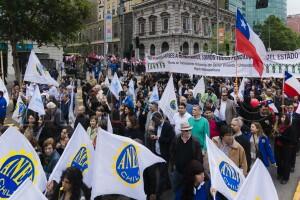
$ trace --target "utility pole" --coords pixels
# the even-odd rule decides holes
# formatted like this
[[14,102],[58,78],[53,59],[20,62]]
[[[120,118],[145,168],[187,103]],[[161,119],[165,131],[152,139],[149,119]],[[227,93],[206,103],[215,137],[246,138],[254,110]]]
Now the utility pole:
[[119,9],[119,13],[120,29],[120,51],[121,65],[121,69],[123,72],[124,66],[123,60],[124,54],[124,34],[125,36],[124,29],[124,15],[125,7],[124,3],[125,5],[125,0],[120,0]]
[[107,11],[107,7],[106,2],[107,4],[106,0],[102,1],[104,2],[104,12],[103,14],[104,18],[103,16],[104,21],[103,19],[104,27],[104,36],[103,40],[104,38],[104,43],[103,43],[104,45],[103,50],[104,62],[105,68],[107,64],[106,60],[107,48],[106,33],[106,19]]

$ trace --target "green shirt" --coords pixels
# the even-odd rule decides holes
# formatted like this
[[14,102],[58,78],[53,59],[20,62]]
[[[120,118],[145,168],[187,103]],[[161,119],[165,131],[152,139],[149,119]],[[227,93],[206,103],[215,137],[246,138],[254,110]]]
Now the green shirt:
[[192,136],[198,140],[200,144],[202,151],[206,151],[206,139],[205,135],[210,136],[209,128],[209,124],[207,119],[203,117],[198,118],[200,119],[195,119],[194,117],[190,117],[188,121],[191,126],[193,127],[192,130]]

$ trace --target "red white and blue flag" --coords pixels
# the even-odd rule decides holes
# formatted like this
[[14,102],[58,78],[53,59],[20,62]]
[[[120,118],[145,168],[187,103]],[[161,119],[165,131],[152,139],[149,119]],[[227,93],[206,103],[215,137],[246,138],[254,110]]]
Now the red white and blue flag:
[[291,74],[286,71],[285,72],[285,78],[284,87],[284,91],[287,96],[292,97],[300,95],[300,82]]
[[252,29],[247,22],[239,10],[237,10],[236,21],[236,51],[240,52],[253,59],[253,65],[256,70],[259,74],[261,77],[263,72],[264,67],[263,62],[265,58],[266,55],[266,51],[265,47],[263,43],[259,37]]

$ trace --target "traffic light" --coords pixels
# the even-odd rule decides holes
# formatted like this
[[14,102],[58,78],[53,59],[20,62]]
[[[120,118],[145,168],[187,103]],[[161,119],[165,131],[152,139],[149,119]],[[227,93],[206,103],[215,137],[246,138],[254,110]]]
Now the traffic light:
[[258,9],[267,8],[268,6],[268,0],[256,0],[256,9]]

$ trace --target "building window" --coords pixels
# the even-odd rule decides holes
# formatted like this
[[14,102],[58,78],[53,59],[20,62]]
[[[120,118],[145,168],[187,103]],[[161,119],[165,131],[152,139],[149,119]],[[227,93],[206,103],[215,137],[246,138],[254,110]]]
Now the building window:
[[155,56],[155,45],[153,43],[150,47],[150,54],[151,56]]
[[169,51],[169,44],[167,42],[163,42],[161,48],[161,53],[163,53]]
[[164,12],[162,13],[161,14],[162,29],[162,33],[168,33],[169,29],[169,22],[170,14],[166,12]]
[[117,38],[118,37],[119,27],[117,22],[116,22],[114,23],[113,24],[113,38]]
[[203,23],[203,32],[204,36],[208,36],[209,34],[209,29],[208,20],[206,19],[204,19],[202,25]]
[[208,52],[208,44],[206,42],[203,46],[203,50],[204,52]]
[[162,32],[164,33],[168,33],[169,25],[169,19],[167,18],[163,18],[162,21]]
[[185,41],[182,47],[183,47],[183,55],[189,55],[189,44],[186,42]]
[[195,16],[197,17],[193,17],[192,21],[193,25],[193,30],[194,34],[198,34],[200,29],[199,28],[199,16]]
[[144,44],[140,44],[139,49],[139,58],[142,59],[145,57],[145,48]]
[[150,30],[149,34],[151,35],[155,35],[156,31],[156,24],[157,18],[154,16],[150,16],[149,19],[149,30]]
[[145,35],[145,19],[144,18],[140,18],[138,21],[139,21],[139,35],[141,36]]
[[182,26],[184,33],[188,33],[189,29],[189,17],[187,16],[183,16],[182,19]]
[[199,52],[199,44],[197,43],[195,43],[193,48],[194,50],[194,54],[200,53]]

